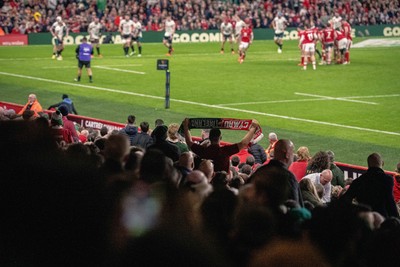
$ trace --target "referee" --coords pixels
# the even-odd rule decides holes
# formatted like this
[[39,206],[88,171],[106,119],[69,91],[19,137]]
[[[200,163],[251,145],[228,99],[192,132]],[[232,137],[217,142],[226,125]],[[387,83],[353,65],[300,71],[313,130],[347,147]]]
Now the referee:
[[78,45],[75,51],[76,53],[76,57],[78,60],[78,75],[75,81],[80,82],[82,71],[83,66],[85,66],[87,73],[89,77],[89,82],[91,83],[93,82],[92,78],[91,61],[91,57],[93,54],[93,49],[91,45],[87,43],[87,38],[83,37],[81,41],[82,43]]

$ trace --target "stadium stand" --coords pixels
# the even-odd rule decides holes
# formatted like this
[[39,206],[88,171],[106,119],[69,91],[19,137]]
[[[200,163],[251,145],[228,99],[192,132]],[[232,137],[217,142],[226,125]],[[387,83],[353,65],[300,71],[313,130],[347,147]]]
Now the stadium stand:
[[[97,136],[97,141],[103,140],[101,147],[98,142],[76,143],[60,147],[52,136],[46,115],[31,121],[7,119],[8,110],[19,111],[23,105],[1,102],[0,127],[2,134],[0,141],[0,192],[3,215],[0,227],[0,266],[7,266],[175,266],[263,266],[267,263],[272,266],[309,266],[311,257],[318,266],[390,266],[397,260],[400,236],[400,219],[395,217],[385,218],[367,206],[342,201],[340,194],[329,204],[316,207],[309,203],[302,207],[288,197],[288,171],[275,163],[262,166],[246,175],[246,179],[239,173],[230,181],[226,172],[216,172],[210,182],[195,164],[191,175],[192,164],[188,167],[187,181],[179,188],[181,174],[170,159],[159,150],[149,149],[132,158],[128,137],[118,132],[125,125],[76,115],[68,114],[68,119],[77,123],[81,132],[86,125],[88,132],[110,126],[110,131],[102,137]],[[282,153],[293,153],[285,146],[277,145],[276,151],[278,160]],[[361,167],[352,166],[357,172],[362,172]],[[124,168],[129,157],[130,168]],[[50,116],[60,122],[61,118]],[[285,250],[275,248],[284,246]],[[344,165],[336,162],[340,168]]]
[[353,26],[359,25],[400,24],[400,1],[357,1],[353,0],[333,1],[321,0],[317,1],[311,0],[300,1],[296,0],[273,1],[269,0],[263,1],[248,1],[234,0],[230,1],[190,0],[169,1],[165,0],[141,0],[137,1],[115,0],[108,1],[100,0],[79,1],[75,0],[56,1],[30,0],[26,1],[6,0],[0,2],[0,26],[6,34],[23,34],[41,32],[48,32],[51,25],[55,20],[57,16],[61,16],[72,32],[87,32],[87,27],[94,17],[99,17],[103,25],[103,32],[117,32],[120,18],[124,14],[136,15],[143,26],[143,31],[160,31],[163,27],[163,23],[167,14],[171,14],[177,26],[177,30],[199,30],[218,29],[225,16],[231,17],[237,15],[250,18],[254,28],[271,28],[271,24],[278,11],[282,12],[289,22],[289,27],[296,27],[301,26],[303,21],[312,20],[319,26],[326,23],[336,12]]

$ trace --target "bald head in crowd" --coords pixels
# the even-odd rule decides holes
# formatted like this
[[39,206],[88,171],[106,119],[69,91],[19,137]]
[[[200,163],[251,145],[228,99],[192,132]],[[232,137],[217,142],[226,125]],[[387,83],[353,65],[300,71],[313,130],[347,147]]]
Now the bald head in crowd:
[[326,169],[322,171],[320,175],[320,182],[323,186],[324,185],[332,181],[333,175],[332,171],[330,169]]
[[291,140],[287,139],[279,139],[275,145],[274,154],[274,159],[279,161],[283,163],[287,167],[289,167],[293,161],[293,158],[294,146]]
[[370,168],[374,167],[378,168],[382,168],[384,164],[382,157],[378,153],[374,153],[370,155],[369,155],[367,160],[368,164],[369,169]]
[[192,170],[194,166],[194,161],[193,156],[191,152],[185,152],[180,155],[178,163],[179,166],[182,166],[190,170]]

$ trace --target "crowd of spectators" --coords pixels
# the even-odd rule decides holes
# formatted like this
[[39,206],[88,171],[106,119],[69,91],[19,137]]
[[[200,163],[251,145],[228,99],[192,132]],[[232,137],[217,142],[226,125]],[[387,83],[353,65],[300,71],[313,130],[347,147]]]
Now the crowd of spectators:
[[[277,134],[270,134],[272,149],[267,152],[267,158],[256,160],[250,153],[243,162],[238,156],[228,157],[248,144],[259,126],[255,120],[243,139],[226,150],[220,147],[221,133],[212,129],[199,141],[193,141],[188,128],[188,120],[183,120],[184,138],[179,134],[177,122],[166,125],[162,119],[155,120],[153,131],[145,120],[140,123],[146,134],[140,136],[134,115],[128,115],[126,126],[122,130],[86,129],[69,121],[67,107],[62,105],[49,115],[41,110],[36,95],[30,94],[20,119],[15,113],[0,107],[0,127],[2,134],[0,141],[0,192],[3,215],[0,227],[0,266],[238,266],[390,266],[396,261],[400,251],[400,220],[395,200],[399,206],[400,163],[397,167],[395,178],[383,173],[383,158],[377,153],[369,154],[367,173],[354,180],[344,180],[342,171],[334,169],[334,153],[330,151],[318,151],[311,157],[307,148],[301,146],[297,152],[289,139],[279,139]],[[229,160],[228,170],[217,168],[215,162]],[[307,163],[296,166],[296,177],[289,169],[296,160]],[[76,132],[65,140],[63,129]],[[202,157],[193,153],[195,149],[202,152]],[[213,151],[221,148],[216,156]]]
[[290,27],[300,27],[304,21],[311,20],[318,26],[324,24],[337,13],[349,22],[352,26],[361,25],[394,24],[400,24],[400,0],[363,0],[359,1],[351,0],[281,0],[277,1],[267,0],[257,0],[253,1],[233,0],[216,1],[208,0],[140,0],[136,1],[126,0],[38,0],[0,0],[0,26],[5,33],[23,33],[48,32],[50,27],[54,23],[57,16],[61,16],[72,32],[87,32],[87,27],[94,17],[100,18],[106,32],[117,32],[120,18],[125,14],[136,15],[143,26],[143,31],[163,31],[163,24],[167,15],[171,15],[176,24],[177,30],[202,30],[219,29],[221,23],[226,16],[231,18],[235,15],[251,19],[254,28],[271,28],[271,24],[278,11],[282,12],[288,21]]

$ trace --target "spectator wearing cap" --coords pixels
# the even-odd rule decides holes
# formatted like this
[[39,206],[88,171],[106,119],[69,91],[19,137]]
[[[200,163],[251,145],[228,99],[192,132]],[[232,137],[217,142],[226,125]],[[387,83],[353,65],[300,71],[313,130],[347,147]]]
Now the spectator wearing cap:
[[247,147],[254,135],[259,126],[258,122],[254,119],[252,123],[249,130],[240,142],[231,145],[221,146],[220,143],[222,137],[220,129],[214,128],[210,130],[209,138],[211,143],[209,146],[205,147],[195,143],[192,139],[188,126],[189,120],[185,119],[183,122],[186,142],[189,148],[196,154],[201,158],[205,159],[209,159],[213,160],[215,172],[220,171],[224,171],[230,174],[230,156],[237,153],[241,150]]
[[79,142],[79,137],[75,127],[74,123],[67,118],[68,114],[69,114],[68,109],[65,105],[61,105],[59,108],[59,110],[62,115],[63,124],[65,129],[69,130],[71,135],[74,142]]
[[73,114],[78,115],[78,114],[75,108],[73,101],[69,98],[67,94],[63,94],[62,97],[62,101],[53,105],[52,105],[47,109],[49,110],[60,107],[61,105],[65,105],[67,107],[69,114]]
[[63,117],[61,111],[57,110],[51,114],[50,125],[51,132],[56,141],[60,146],[64,146],[65,144],[70,143],[72,142],[72,138],[69,132],[69,130],[64,127]]
[[153,131],[151,135],[153,139],[153,144],[151,145],[147,148],[148,150],[153,149],[157,149],[161,151],[174,162],[178,161],[180,156],[180,152],[179,148],[175,145],[167,141],[166,142],[168,127],[165,125],[160,125],[162,126],[157,126]]
[[138,134],[138,128],[135,124],[136,118],[134,115],[129,115],[127,119],[127,124],[124,128],[120,130],[120,133],[127,135],[130,141],[130,145],[132,146],[134,137]]

